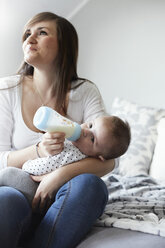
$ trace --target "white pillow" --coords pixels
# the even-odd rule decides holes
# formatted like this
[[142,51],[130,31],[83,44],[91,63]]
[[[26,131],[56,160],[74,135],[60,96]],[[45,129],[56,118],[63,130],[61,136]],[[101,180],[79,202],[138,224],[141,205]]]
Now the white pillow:
[[116,98],[112,105],[111,114],[119,116],[121,119],[126,120],[130,124],[131,130],[131,142],[129,147],[126,153],[120,158],[119,169],[119,174],[126,176],[148,175],[157,137],[157,125],[159,121],[165,114],[165,110],[162,110],[149,107],[144,107],[137,104],[124,99]]
[[165,180],[165,118],[162,118],[159,123],[157,128],[158,134],[157,140],[154,153],[153,158],[150,169],[150,175],[154,178],[160,180]]

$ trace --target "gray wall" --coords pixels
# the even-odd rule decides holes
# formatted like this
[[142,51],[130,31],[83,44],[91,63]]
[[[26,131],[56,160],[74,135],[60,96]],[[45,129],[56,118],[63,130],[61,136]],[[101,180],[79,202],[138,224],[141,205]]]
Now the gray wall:
[[[22,60],[21,37],[23,26],[28,19],[35,14],[41,11],[51,11],[66,16],[70,16],[70,20],[75,26],[79,34],[80,46],[79,62],[78,69],[80,76],[87,77],[97,84],[103,96],[108,111],[115,96],[123,97],[141,104],[165,108],[165,32],[165,0],[89,0],[91,1],[69,0],[13,0],[0,0],[0,73],[0,77],[6,76],[15,73]],[[74,6],[78,5],[84,1],[85,3],[80,11],[74,12]]]
[[141,104],[151,106],[161,107],[165,108],[165,0],[91,0],[81,11],[71,19],[78,31],[80,39],[80,48],[79,71],[81,76],[87,77],[96,82],[104,98],[107,110],[115,96],[123,97]]

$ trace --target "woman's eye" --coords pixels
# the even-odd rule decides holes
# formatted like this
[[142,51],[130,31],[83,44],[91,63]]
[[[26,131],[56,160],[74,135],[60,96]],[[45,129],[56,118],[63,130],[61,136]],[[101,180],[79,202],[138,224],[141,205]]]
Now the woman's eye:
[[40,35],[47,35],[47,33],[45,31],[41,30],[40,33]]
[[31,34],[29,33],[25,33],[24,38],[25,41]]

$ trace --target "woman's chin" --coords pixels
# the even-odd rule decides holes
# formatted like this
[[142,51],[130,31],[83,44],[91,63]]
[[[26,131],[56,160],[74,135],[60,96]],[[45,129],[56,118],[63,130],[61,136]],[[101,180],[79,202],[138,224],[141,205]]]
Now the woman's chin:
[[28,64],[32,66],[34,66],[32,64],[32,60],[28,57],[24,57],[24,61]]
[[24,56],[24,61],[28,64],[32,66],[36,66],[34,65],[37,64],[38,58],[37,60],[36,56],[33,56],[29,54],[28,54]]

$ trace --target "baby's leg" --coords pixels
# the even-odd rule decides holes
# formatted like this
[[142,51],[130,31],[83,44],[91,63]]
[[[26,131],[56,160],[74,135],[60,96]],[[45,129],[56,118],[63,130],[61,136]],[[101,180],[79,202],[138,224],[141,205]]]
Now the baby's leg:
[[34,182],[31,178],[29,174],[21,169],[13,167],[7,167],[7,168],[0,170],[0,186],[7,186],[12,187],[18,190],[23,193],[30,203],[31,204],[37,188],[38,187],[38,183]]

